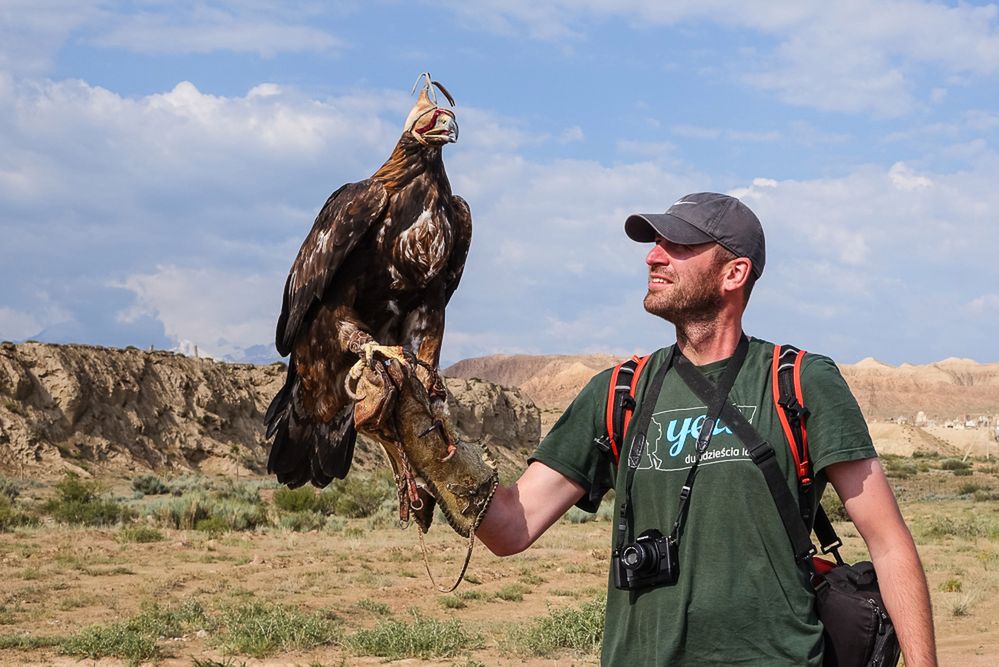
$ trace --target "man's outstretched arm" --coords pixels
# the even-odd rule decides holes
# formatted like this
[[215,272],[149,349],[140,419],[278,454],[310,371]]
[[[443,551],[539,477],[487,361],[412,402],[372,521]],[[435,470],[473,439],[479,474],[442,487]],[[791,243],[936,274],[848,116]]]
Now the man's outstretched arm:
[[906,667],[935,667],[937,663],[934,633],[929,594],[924,571],[911,535],[900,513],[896,500],[877,458],[861,460],[831,464],[826,470],[830,481],[842,500],[847,512],[866,543],[877,574],[883,599],[897,631]]
[[583,496],[584,490],[581,485],[542,463],[534,460],[513,486],[497,488],[486,515],[476,532],[476,536],[496,555],[503,556],[519,553],[528,547]]

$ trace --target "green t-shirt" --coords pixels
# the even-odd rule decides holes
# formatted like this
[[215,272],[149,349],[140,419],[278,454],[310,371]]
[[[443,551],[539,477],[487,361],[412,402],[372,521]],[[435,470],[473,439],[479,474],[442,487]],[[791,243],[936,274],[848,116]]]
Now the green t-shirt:
[[[822,628],[814,612],[814,597],[801,568],[795,566],[791,546],[764,478],[739,439],[720,422],[700,465],[679,550],[679,579],[676,585],[651,588],[637,593],[618,590],[609,579],[602,665],[821,665]],[[693,460],[694,446],[706,408],[673,370],[669,370],[648,430],[648,443],[632,487],[633,521],[631,538],[652,527],[667,535],[674,521],[680,490]],[[590,381],[544,439],[532,457],[581,484],[586,491],[578,507],[593,512],[609,486],[616,487],[616,511],[623,499],[627,465],[617,466],[592,443],[605,430],[605,413],[610,371],[602,372]],[[809,450],[815,474],[816,504],[827,484],[823,469],[831,463],[875,457],[876,453],[860,409],[834,363],[826,357],[808,353],[802,363],[803,398],[811,413],[807,423]],[[728,397],[772,446],[793,491],[798,488],[790,451],[773,404],[771,381],[772,343],[751,339],[748,355]],[[643,372],[635,398],[639,403],[657,368],[664,362],[667,348],[656,352]],[[723,360],[699,368],[708,378],[717,383],[728,361]],[[621,460],[626,462],[631,433],[625,435]]]

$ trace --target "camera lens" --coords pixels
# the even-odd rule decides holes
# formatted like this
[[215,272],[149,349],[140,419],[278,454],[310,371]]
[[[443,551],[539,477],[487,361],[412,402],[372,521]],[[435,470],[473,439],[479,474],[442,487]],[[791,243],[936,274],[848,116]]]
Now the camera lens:
[[639,543],[633,543],[624,548],[621,554],[621,561],[624,567],[636,573],[646,569],[656,561],[656,554],[654,548],[650,545]]

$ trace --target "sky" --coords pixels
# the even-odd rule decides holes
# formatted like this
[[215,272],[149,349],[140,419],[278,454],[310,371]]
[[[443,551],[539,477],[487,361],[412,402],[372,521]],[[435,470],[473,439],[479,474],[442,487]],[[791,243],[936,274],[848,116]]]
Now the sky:
[[237,361],[275,361],[273,338],[286,274],[321,205],[340,184],[368,178],[391,153],[411,104],[410,88],[423,70],[445,84],[455,98],[461,138],[443,151],[452,188],[470,203],[475,232],[463,279],[448,308],[442,364],[491,353],[644,353],[673,341],[673,327],[643,312],[648,247],[626,239],[622,223],[631,212],[661,212],[687,192],[714,191],[737,195],[760,216],[767,236],[767,263],[745,316],[748,334],[829,355],[846,364],[869,356],[890,364],[928,363],[952,357],[999,362],[999,8],[991,4],[889,0],[818,2],[803,0],[525,0],[362,2],[0,0],[0,339],[173,349]]

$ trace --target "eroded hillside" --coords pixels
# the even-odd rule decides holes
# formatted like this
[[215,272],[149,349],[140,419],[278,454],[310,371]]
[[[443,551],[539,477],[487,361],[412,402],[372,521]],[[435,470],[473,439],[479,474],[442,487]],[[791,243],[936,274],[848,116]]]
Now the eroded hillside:
[[[282,365],[260,366],[229,364],[166,352],[73,345],[21,344],[0,344],[0,467],[10,471],[40,475],[95,466],[118,471],[185,469],[262,472],[269,447],[264,439],[263,414],[270,400],[282,384],[285,370]],[[484,442],[503,466],[521,467],[527,451],[537,443],[540,425],[537,407],[517,388],[502,388],[483,380],[447,379],[453,418],[463,438]],[[374,442],[361,441],[355,454],[355,464],[362,468],[381,464],[382,456]]]

